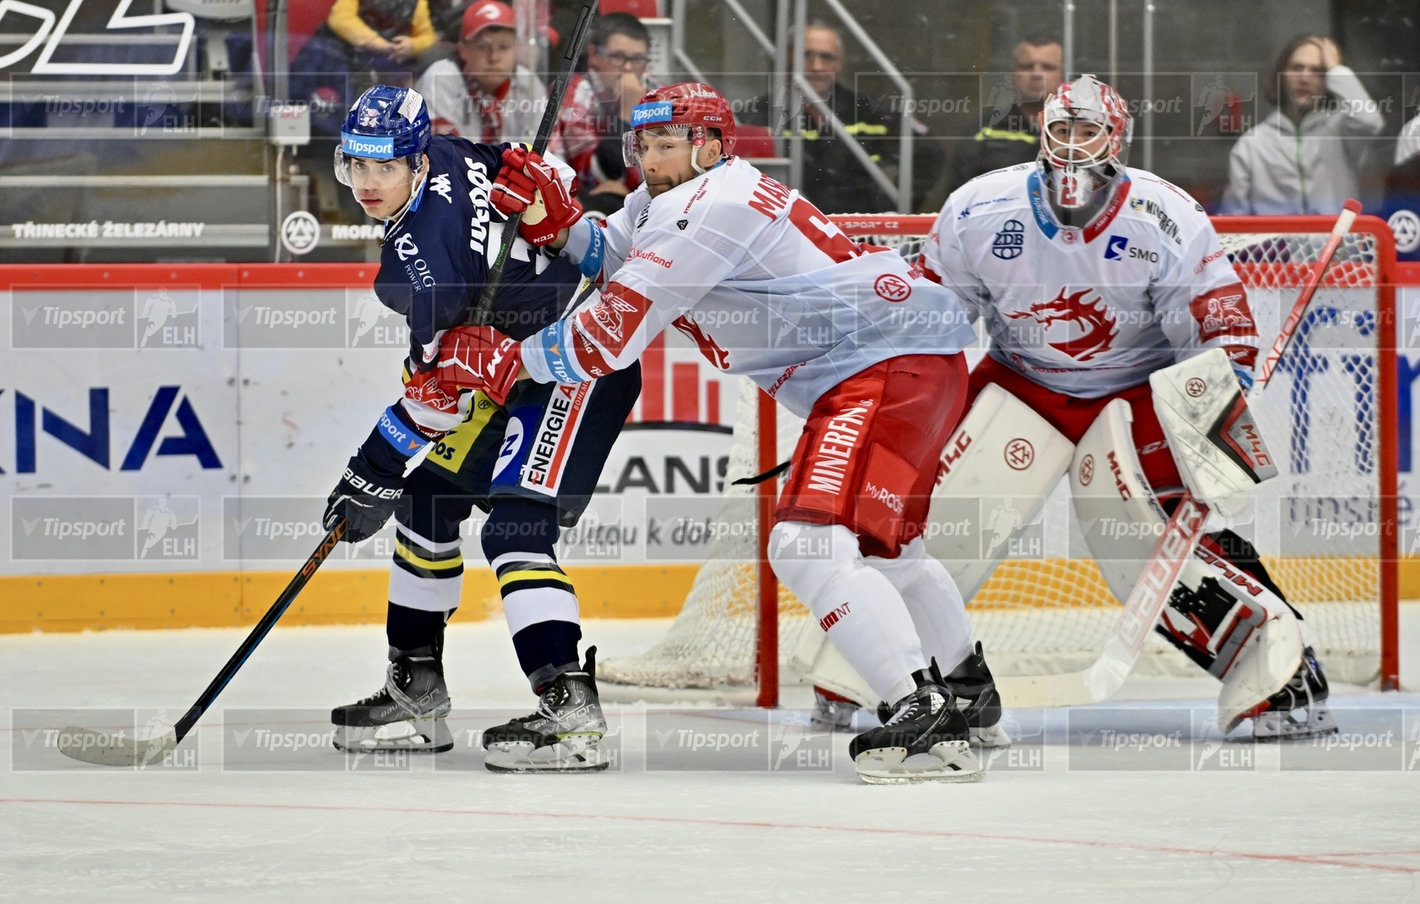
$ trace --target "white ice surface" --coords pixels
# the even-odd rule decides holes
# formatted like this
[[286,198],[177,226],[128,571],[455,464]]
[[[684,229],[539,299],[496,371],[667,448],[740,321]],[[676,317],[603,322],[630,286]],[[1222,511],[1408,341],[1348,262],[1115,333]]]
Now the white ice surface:
[[[244,638],[246,629],[0,636],[0,729],[9,740],[0,750],[0,899],[40,900],[622,901],[1370,901],[1420,900],[1420,696],[1339,689],[1332,699],[1346,748],[1219,743],[1209,680],[1135,679],[1120,700],[1087,709],[1015,712],[1008,719],[1020,742],[978,785],[867,786],[855,780],[847,755],[848,737],[804,734],[804,712],[610,707],[619,759],[611,772],[578,776],[508,776],[484,771],[475,731],[531,709],[532,702],[500,620],[450,628],[446,655],[457,747],[441,756],[348,759],[323,744],[292,750],[299,740],[325,741],[327,709],[374,691],[383,679],[384,640],[381,628],[275,628],[168,764],[135,771],[67,761],[52,748],[53,729],[72,722],[103,729],[127,719],[176,721]],[[666,623],[604,621],[588,623],[585,637],[609,656],[649,646]],[[1420,606],[1404,612],[1407,687],[1420,687]],[[718,737],[739,747],[720,754],[677,747],[686,739]]]

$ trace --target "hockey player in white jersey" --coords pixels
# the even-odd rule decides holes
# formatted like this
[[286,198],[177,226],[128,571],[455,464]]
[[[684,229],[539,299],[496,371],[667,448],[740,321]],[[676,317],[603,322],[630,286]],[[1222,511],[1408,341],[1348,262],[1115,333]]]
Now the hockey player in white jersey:
[[[969,385],[973,401],[992,383],[1044,419],[1071,443],[1080,444],[1090,427],[1118,410],[1125,425],[1118,460],[1137,458],[1139,472],[1167,511],[1193,486],[1182,476],[1150,390],[1150,375],[1220,348],[1245,389],[1252,384],[1259,340],[1245,292],[1202,208],[1183,191],[1153,174],[1124,164],[1133,123],[1124,101],[1114,89],[1088,74],[1061,85],[1042,109],[1041,152],[1036,161],[982,175],[950,195],[924,248],[922,263],[927,276],[957,290],[973,315],[984,319],[990,354],[973,370]],[[1190,565],[1195,581],[1176,583],[1157,631],[1220,681],[1219,722],[1228,731],[1250,718],[1257,738],[1308,736],[1337,730],[1325,703],[1328,685],[1310,648],[1303,645],[1297,615],[1267,573],[1251,543],[1229,529],[1205,535]],[[1122,600],[1143,564],[1137,560],[1109,583]],[[1110,541],[1086,533],[1097,560],[1110,559]],[[1080,509],[1081,483],[1072,467],[1077,513]]]
[[[966,374],[961,348],[973,335],[955,294],[923,278],[899,256],[855,244],[806,199],[733,155],[735,124],[727,101],[707,84],[684,83],[650,92],[634,110],[627,154],[645,181],[600,228],[582,219],[553,242],[603,287],[599,299],[519,343],[487,328],[462,327],[445,336],[438,375],[448,385],[480,387],[498,397],[522,374],[540,382],[581,382],[627,366],[668,326],[684,332],[721,371],[749,376],[763,391],[806,420],[777,509],[767,548],[777,575],[809,607],[835,645],[883,700],[892,701],[886,724],[853,738],[849,750],[864,781],[973,780],[983,773],[968,745],[968,720],[953,702],[952,672],[976,662],[962,599],[943,565],[925,555],[921,538],[940,451],[962,412]],[[528,180],[509,190],[532,202],[547,176],[538,159],[515,152],[509,180],[521,170]]]

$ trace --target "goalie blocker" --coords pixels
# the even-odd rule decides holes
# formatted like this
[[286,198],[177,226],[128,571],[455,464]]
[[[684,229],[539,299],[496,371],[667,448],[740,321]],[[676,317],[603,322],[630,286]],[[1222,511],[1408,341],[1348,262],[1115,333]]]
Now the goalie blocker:
[[[1175,499],[1160,501],[1153,488],[1183,484],[1218,513],[1236,515],[1244,505],[1243,491],[1277,474],[1224,351],[1215,349],[1152,375],[1153,400],[1141,389],[1134,398],[1094,406],[1077,398],[1051,408],[1079,439],[1076,444],[1003,386],[987,382],[945,449],[933,502],[940,520],[943,506],[954,506],[952,518],[969,517],[973,509],[960,501],[990,499],[993,512],[1015,511],[1015,519],[942,539],[935,549],[968,599],[985,583],[1021,529],[1037,518],[1058,478],[1069,473],[1075,513],[1110,591],[1122,602],[1146,569]],[[1299,618],[1273,586],[1248,571],[1251,546],[1228,531],[1204,538],[1173,580],[1158,588],[1169,597],[1159,624],[1129,626],[1125,612],[1115,634],[1138,636],[1117,677],[1121,683],[1151,626],[1220,682],[1219,725],[1230,731],[1285,690],[1304,658]],[[795,651],[792,663],[814,683],[868,706],[873,703],[872,694],[816,631],[808,633]],[[1107,697],[1117,685],[1083,699],[1060,699],[1042,679],[996,677],[1005,706],[1074,704]],[[981,368],[1019,392],[1064,400],[987,359]],[[1154,454],[1146,469],[1135,445],[1171,455]]]

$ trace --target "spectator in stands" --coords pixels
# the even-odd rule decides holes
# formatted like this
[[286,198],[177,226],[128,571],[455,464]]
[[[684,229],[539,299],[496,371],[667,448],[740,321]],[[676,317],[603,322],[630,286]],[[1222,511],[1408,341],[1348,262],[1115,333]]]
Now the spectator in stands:
[[412,80],[411,63],[435,43],[436,37],[431,21],[428,0],[335,0],[326,21],[312,34],[290,65],[292,98],[311,103],[313,134],[335,136],[351,102],[370,84],[378,82],[408,85]]
[[838,135],[807,99],[797,112],[784,109],[785,103],[777,105],[783,116],[771,125],[771,98],[767,94],[754,100],[741,118],[750,125],[770,125],[774,132],[790,137],[796,117],[803,141],[802,184],[795,186],[815,205],[826,212],[880,212],[895,209],[896,203],[872,178],[849,149],[849,142],[855,141],[895,180],[901,114],[885,102],[868,100],[837,80],[844,62],[841,36],[835,27],[819,20],[806,25],[804,36],[804,74],[806,82],[819,95],[842,124],[844,134]]
[[623,157],[623,134],[630,130],[630,112],[646,92],[659,87],[646,75],[651,37],[642,22],[630,13],[616,12],[598,17],[593,23],[588,38],[585,73],[575,75],[568,89],[558,126],[564,157],[578,174],[584,194],[580,198],[587,210],[607,214],[621,208],[625,195],[640,182],[636,169],[627,170]]
[[[493,144],[508,141],[532,142],[548,99],[546,86],[532,71],[517,62],[517,43],[513,8],[497,0],[479,0],[464,10],[456,60],[442,59],[431,64],[414,87],[425,98],[437,133],[458,135],[476,142]],[[560,141],[550,145],[560,155]]]
[[928,197],[932,207],[940,207],[950,193],[973,178],[996,169],[1034,160],[1039,151],[1040,136],[1038,119],[1045,99],[1063,80],[1063,46],[1054,36],[1030,35],[1016,44],[1008,85],[1004,80],[980,97],[981,127],[970,136],[958,141],[947,166]]
[[1279,55],[1265,92],[1277,109],[1238,139],[1230,154],[1228,183],[1220,205],[1219,213],[1269,215],[1338,213],[1347,198],[1360,196],[1361,176],[1369,149],[1367,138],[1379,135],[1386,125],[1383,116],[1353,71],[1343,64],[1338,46],[1328,37],[1309,34],[1292,38]]

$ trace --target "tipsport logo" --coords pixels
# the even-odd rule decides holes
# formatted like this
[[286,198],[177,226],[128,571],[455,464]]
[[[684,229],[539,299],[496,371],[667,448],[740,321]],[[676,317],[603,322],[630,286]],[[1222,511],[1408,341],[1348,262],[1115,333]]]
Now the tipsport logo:
[[330,710],[254,710],[229,708],[223,711],[220,726],[222,737],[222,770],[233,772],[331,771],[408,772],[414,767],[416,753],[409,749],[358,749],[342,751],[335,746],[338,729],[330,723]]
[[[140,743],[162,737],[172,726],[176,715],[166,710],[126,709],[14,709],[11,714],[11,768],[18,772],[58,770],[72,770],[75,764],[60,749],[82,749],[85,743],[125,746],[136,741]],[[155,762],[137,764],[131,768],[153,771],[198,771],[200,767],[200,745],[196,732]],[[86,726],[84,733],[78,737],[60,726]]]
[[12,318],[12,347],[16,349],[157,348],[196,348],[199,344],[199,292],[194,289],[140,289],[129,292],[53,291],[17,291],[13,293]]
[[37,561],[88,561],[93,560],[194,561],[200,557],[200,497],[193,496],[146,497],[16,497],[11,502],[11,557],[16,560]]
[[[228,561],[262,560],[275,561],[304,561],[314,546],[328,533],[321,523],[327,499],[314,497],[224,497],[222,520],[222,557]],[[395,547],[394,517],[373,537],[355,544],[340,543],[336,557],[347,559],[390,561]]]
[[716,718],[697,718],[691,714],[646,712],[645,771],[753,772],[790,771],[830,772],[834,769],[833,735],[800,723],[771,721],[773,714],[758,710],[742,710],[717,714]]

